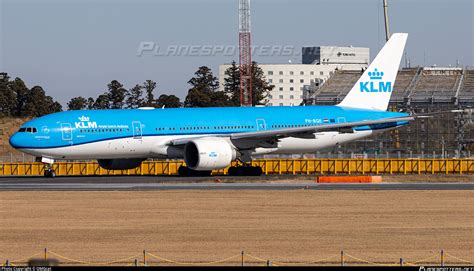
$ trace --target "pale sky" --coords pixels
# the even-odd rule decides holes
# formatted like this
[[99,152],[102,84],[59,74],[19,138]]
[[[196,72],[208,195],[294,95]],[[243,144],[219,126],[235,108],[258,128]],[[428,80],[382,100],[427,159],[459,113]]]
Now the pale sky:
[[[238,0],[232,0],[80,0],[0,0],[0,71],[9,73],[10,77],[21,77],[29,86],[40,85],[52,96],[64,105],[74,96],[96,97],[105,91],[108,81],[119,80],[128,88],[149,79],[159,82],[155,96],[165,93],[184,98],[189,87],[187,83],[199,66],[208,65],[218,77],[218,65],[238,59],[238,51],[233,55],[218,53],[204,56],[201,50],[196,54],[162,56],[146,50],[140,57],[137,52],[140,42],[149,42],[160,47],[161,53],[171,48],[215,48],[238,45]],[[252,59],[262,63],[300,63],[301,46],[328,45],[370,47],[372,59],[384,43],[382,0],[253,0],[251,4],[252,22],[252,43],[257,46],[280,46],[294,48],[296,52],[293,56],[274,54],[270,56],[260,52],[254,55]],[[389,0],[390,32],[408,32],[409,36],[406,51],[413,67],[419,65],[456,66],[457,59],[462,66],[473,66],[473,42],[474,9],[472,0]]]

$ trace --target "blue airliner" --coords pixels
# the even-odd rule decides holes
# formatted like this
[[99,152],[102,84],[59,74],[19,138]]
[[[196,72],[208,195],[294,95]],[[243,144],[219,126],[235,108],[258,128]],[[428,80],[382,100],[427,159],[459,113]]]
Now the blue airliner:
[[[417,117],[406,113],[386,112],[396,77],[407,38],[406,33],[397,33],[392,36],[341,103],[333,106],[255,107],[153,109],[145,108],[122,110],[90,110],[70,111],[51,114],[26,122],[10,139],[10,144],[21,151],[39,157],[46,166],[45,175],[49,177],[56,176],[51,166],[55,160],[97,159],[100,166],[107,169],[129,169],[137,167],[147,158],[184,158],[187,166],[180,169],[180,175],[207,175],[213,170],[228,167],[232,161],[237,159],[248,165],[254,155],[273,154],[308,153],[365,137],[405,125]],[[248,166],[230,168],[229,173],[235,175],[261,175],[261,169]]]

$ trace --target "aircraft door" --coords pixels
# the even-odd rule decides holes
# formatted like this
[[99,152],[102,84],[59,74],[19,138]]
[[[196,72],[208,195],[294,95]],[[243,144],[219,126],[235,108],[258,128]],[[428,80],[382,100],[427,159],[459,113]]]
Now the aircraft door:
[[72,141],[72,131],[71,124],[69,123],[61,123],[62,140],[67,141]]
[[266,124],[264,119],[257,119],[256,121],[257,125],[257,129],[258,131],[262,130],[266,130]]
[[132,124],[133,134],[133,138],[136,139],[142,139],[142,129],[141,122],[137,121],[133,121]]
[[337,122],[340,123],[345,123],[346,121],[345,117],[337,117]]

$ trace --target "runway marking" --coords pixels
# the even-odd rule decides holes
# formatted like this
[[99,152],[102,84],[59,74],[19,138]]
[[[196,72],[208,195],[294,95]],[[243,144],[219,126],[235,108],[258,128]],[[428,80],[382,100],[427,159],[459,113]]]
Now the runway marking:
[[5,182],[0,184],[0,190],[6,191],[11,190],[107,190],[296,190],[300,189],[315,190],[474,190],[474,183],[393,183],[371,184],[328,184],[306,183],[290,184],[292,183],[170,183],[80,183],[59,183]]

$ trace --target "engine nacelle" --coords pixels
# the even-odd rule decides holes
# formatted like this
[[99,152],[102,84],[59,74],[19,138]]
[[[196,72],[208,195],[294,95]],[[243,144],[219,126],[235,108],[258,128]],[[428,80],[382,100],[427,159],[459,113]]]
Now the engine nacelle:
[[133,169],[140,166],[142,162],[147,159],[137,158],[132,158],[128,159],[99,159],[98,162],[99,166],[105,169],[110,170],[124,170]]
[[188,167],[194,170],[208,170],[221,169],[227,167],[236,157],[236,151],[229,142],[224,139],[216,137],[210,138],[200,138],[187,142],[184,149],[184,157],[187,167]]

